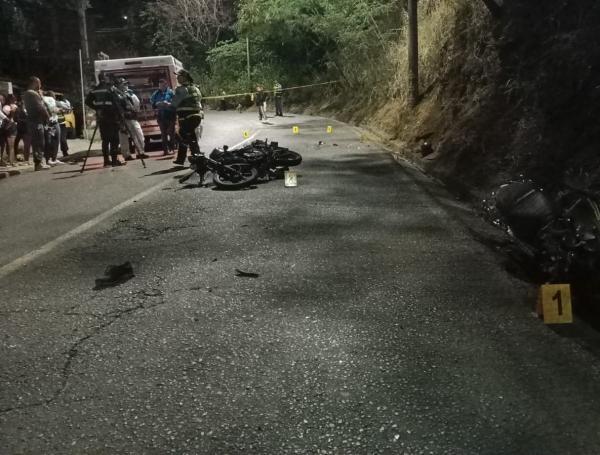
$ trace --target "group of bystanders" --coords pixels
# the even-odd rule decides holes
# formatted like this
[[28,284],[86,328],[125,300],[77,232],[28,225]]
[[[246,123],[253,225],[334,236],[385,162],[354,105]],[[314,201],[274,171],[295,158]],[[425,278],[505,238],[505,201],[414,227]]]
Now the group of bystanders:
[[[58,150],[62,152],[63,157],[68,156],[67,132],[65,115],[72,111],[71,105],[62,95],[58,95],[52,91],[42,91],[42,85],[40,79],[36,77],[31,77],[28,82],[27,90],[18,97],[13,94],[0,95],[0,166],[15,166],[19,163],[26,164],[33,164],[36,171],[43,170],[62,163],[58,158]],[[22,159],[18,161],[20,142],[23,142]]]

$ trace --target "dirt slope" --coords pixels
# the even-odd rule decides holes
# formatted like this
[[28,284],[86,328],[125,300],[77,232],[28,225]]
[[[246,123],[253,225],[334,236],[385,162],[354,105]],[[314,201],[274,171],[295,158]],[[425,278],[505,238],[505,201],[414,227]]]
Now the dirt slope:
[[[428,1],[428,11],[421,15],[421,71],[422,101],[416,109],[408,109],[400,90],[398,96],[379,100],[366,109],[364,104],[340,115],[379,131],[408,157],[461,192],[476,196],[483,195],[508,177],[524,173],[548,186],[558,182],[567,167],[597,168],[600,156],[600,2],[593,0],[547,0],[543,2],[520,0],[505,2],[502,17],[493,19],[482,2],[470,0]],[[422,160],[420,149],[425,139],[432,144],[434,153]],[[446,28],[442,39],[430,40],[426,34],[440,26]]]

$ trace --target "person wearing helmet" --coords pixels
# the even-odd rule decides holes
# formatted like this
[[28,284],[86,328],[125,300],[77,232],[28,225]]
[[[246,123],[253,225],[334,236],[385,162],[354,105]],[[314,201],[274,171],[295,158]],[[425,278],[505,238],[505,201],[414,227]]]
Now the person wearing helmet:
[[177,165],[184,165],[187,154],[188,145],[194,155],[200,152],[196,130],[200,127],[201,121],[204,117],[201,101],[202,96],[198,87],[193,83],[193,79],[189,72],[182,69],[177,73],[177,80],[180,85],[176,89],[171,103],[175,110],[177,115],[179,128],[179,147],[176,159],[172,162]]

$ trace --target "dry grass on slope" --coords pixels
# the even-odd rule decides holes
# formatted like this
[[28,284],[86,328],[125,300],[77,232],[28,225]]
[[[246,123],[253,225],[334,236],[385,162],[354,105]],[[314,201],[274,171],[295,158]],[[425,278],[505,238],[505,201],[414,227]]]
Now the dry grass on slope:
[[[358,120],[382,134],[406,156],[463,192],[482,195],[507,178],[524,173],[547,185],[559,180],[567,167],[597,168],[600,140],[600,36],[597,32],[600,21],[600,2],[585,0],[569,6],[560,0],[549,0],[541,4],[520,0],[507,3],[503,19],[494,20],[480,1],[469,0],[429,0],[420,2],[420,83],[423,97],[416,109],[408,108],[406,32],[388,52],[387,62],[396,68],[387,86],[381,88],[385,102],[362,107]],[[423,160],[420,155],[420,146],[424,140],[432,142],[435,152]]]
[[[485,142],[481,142],[477,129],[487,127],[481,123],[491,119],[480,118],[482,107],[493,98],[493,87],[500,71],[499,63],[492,36],[493,25],[485,7],[470,0],[431,0],[420,3],[419,47],[420,51],[420,85],[423,98],[415,110],[408,106],[406,31],[395,46],[390,49],[388,58],[395,62],[397,69],[395,78],[389,84],[389,101],[375,112],[367,126],[383,133],[404,157],[419,164],[450,183],[464,179],[464,175],[473,172],[473,178],[480,175],[479,170],[472,169],[474,162],[490,158]],[[421,161],[420,147],[425,140],[433,144],[436,153]]]

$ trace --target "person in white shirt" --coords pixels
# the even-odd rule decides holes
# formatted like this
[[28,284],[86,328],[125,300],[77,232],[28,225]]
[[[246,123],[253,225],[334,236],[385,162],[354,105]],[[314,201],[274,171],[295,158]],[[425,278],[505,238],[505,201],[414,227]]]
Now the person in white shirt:
[[58,114],[59,110],[57,106],[54,92],[50,91],[46,91],[42,99],[48,111],[49,118],[45,126],[45,158],[48,165],[53,166],[60,164],[63,164],[57,157],[61,139],[60,138],[60,126],[58,120]]
[[3,107],[5,99],[4,100],[4,96],[0,95],[0,126],[1,126],[5,119],[6,120],[8,117],[3,113],[3,109],[1,109]]
[[[14,147],[10,147],[14,140],[14,136],[16,132],[16,124],[14,120],[17,107],[16,104],[16,99],[13,94],[8,94],[5,98],[0,95],[1,98],[0,103],[0,165],[6,165],[15,166],[16,164]],[[4,151],[6,150],[8,161],[6,164],[4,161]]]
[[58,121],[60,129],[60,148],[63,157],[67,157],[69,148],[67,138],[67,131],[66,120],[65,115],[72,112],[72,107],[69,101],[62,95],[56,95],[56,103],[58,110]]
[[131,138],[136,149],[136,154],[138,158],[149,158],[144,152],[144,135],[140,124],[137,119],[137,115],[140,110],[141,106],[140,100],[129,87],[128,81],[120,77],[117,81],[117,87],[122,104],[123,109],[124,123],[125,123],[119,132],[119,139],[121,148],[121,152],[126,161],[133,160],[129,145],[129,138]]

